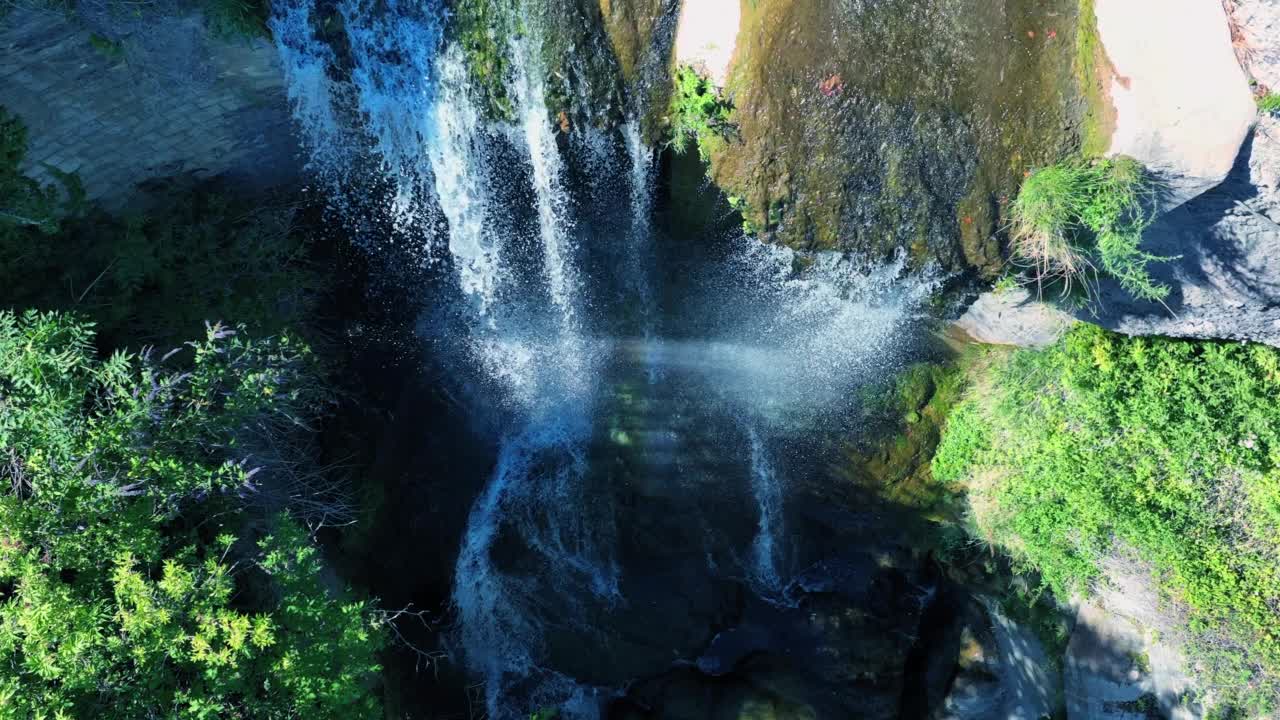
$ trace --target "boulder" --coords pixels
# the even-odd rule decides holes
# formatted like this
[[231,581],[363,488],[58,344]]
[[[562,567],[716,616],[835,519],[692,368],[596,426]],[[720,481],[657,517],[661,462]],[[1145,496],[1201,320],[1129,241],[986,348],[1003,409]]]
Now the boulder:
[[1056,341],[1076,320],[1051,304],[1039,300],[1027,289],[1017,288],[1004,291],[990,291],[981,295],[956,322],[955,326],[977,342],[991,344],[1038,348],[1046,347]]
[[1275,0],[1237,0],[1232,11],[1236,24],[1240,31],[1240,38],[1248,49],[1246,53],[1250,73],[1257,82],[1275,91],[1280,91],[1280,3]]
[[681,65],[690,65],[709,78],[718,87],[724,87],[737,42],[741,13],[740,0],[702,0],[682,3],[679,16],[675,47],[676,62]]
[[1257,114],[1246,76],[1235,56],[1226,13],[1218,0],[1096,0],[1097,32],[1112,66],[1110,98],[1114,106],[1115,127],[1108,154],[1133,156],[1155,172],[1166,185],[1165,209],[1173,208],[1220,184],[1226,178]]
[[1280,181],[1280,121],[1265,117],[1242,151],[1235,168],[1224,184],[1162,216],[1146,234],[1143,250],[1174,259],[1152,265],[1153,276],[1173,289],[1163,304],[1135,300],[1113,282],[1105,279],[1100,283],[1096,307],[1080,314],[1080,318],[1129,335],[1164,335],[1189,338],[1246,340],[1280,346]]
[[1136,720],[1154,716],[1178,720],[1199,720],[1205,716],[1206,706],[1194,701],[1198,691],[1187,671],[1184,651],[1186,619],[1177,607],[1161,601],[1151,579],[1151,567],[1133,558],[1117,554],[1104,563],[1107,581],[1095,596],[1078,605],[1075,625],[1064,658],[1064,681],[1068,720],[1106,720],[1121,718]]

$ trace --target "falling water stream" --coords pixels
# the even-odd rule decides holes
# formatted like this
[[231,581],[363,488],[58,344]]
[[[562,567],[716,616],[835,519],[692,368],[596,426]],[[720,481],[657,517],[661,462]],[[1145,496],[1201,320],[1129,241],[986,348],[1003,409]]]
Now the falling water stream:
[[[786,453],[793,439],[838,427],[857,385],[884,367],[902,347],[902,328],[936,288],[931,277],[908,276],[904,259],[875,264],[832,254],[807,257],[745,237],[717,239],[720,251],[686,271],[668,272],[661,264],[670,251],[699,239],[662,237],[654,221],[657,150],[645,143],[637,113],[612,134],[602,134],[606,194],[626,209],[612,225],[578,220],[607,214],[569,182],[572,156],[550,112],[539,55],[537,18],[525,3],[527,33],[511,37],[513,122],[486,119],[469,81],[462,51],[442,35],[431,6],[386,2],[376,12],[355,0],[340,2],[350,68],[346,76],[331,71],[339,59],[315,34],[316,8],[307,0],[288,0],[278,5],[272,27],[288,78],[291,101],[315,170],[336,197],[351,193],[353,168],[371,168],[384,199],[370,204],[425,249],[443,248],[468,336],[448,338],[505,417],[492,473],[472,505],[455,566],[453,599],[458,622],[450,647],[483,683],[489,718],[517,718],[551,705],[572,716],[593,716],[611,689],[607,670],[574,666],[573,648],[632,642],[636,624],[652,622],[646,593],[703,583],[746,581],[759,595],[780,600],[793,568],[788,474],[814,469]],[[596,274],[598,257],[617,258],[610,272]],[[647,515],[646,502],[672,511]]]

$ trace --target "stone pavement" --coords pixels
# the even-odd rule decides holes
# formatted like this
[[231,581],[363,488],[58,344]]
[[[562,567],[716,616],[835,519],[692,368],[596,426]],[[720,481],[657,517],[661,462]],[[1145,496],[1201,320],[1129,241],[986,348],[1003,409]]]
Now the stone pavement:
[[249,192],[295,180],[299,171],[298,147],[292,135],[281,71],[274,47],[267,40],[211,39],[198,18],[158,17],[137,25],[119,40],[123,53],[104,51],[85,24],[58,13],[19,9],[8,15],[0,26],[0,104],[24,119],[30,133],[26,172],[41,179],[53,180],[45,165],[80,174],[89,198],[111,208],[125,203],[138,183],[153,178],[193,172],[202,176],[223,175]]

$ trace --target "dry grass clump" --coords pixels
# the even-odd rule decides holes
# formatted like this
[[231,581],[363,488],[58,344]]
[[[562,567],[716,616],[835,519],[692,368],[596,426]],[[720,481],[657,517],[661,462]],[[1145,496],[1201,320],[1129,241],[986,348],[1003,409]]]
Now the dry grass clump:
[[1170,260],[1141,251],[1142,235],[1153,219],[1155,183],[1139,162],[1130,158],[1090,160],[1077,158],[1038,170],[1028,176],[1011,208],[1011,239],[1014,256],[1029,267],[1038,288],[1050,283],[1060,285],[1065,296],[1079,281],[1087,290],[1101,272],[1114,278],[1131,294],[1141,299],[1163,300],[1170,288],[1153,280],[1147,268],[1151,262]]

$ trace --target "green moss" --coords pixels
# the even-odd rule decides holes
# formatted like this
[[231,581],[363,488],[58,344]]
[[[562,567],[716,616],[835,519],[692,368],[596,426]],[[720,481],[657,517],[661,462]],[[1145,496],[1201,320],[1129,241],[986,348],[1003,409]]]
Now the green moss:
[[[739,141],[715,146],[709,149],[710,176],[726,193],[743,199],[747,220],[769,238],[805,250],[848,250],[884,256],[906,247],[917,265],[936,260],[949,269],[976,267],[993,277],[1002,265],[1000,230],[1003,210],[1029,165],[1052,163],[1075,148],[1076,83],[1072,71],[1077,3],[1073,0],[962,0],[950,20],[925,16],[906,24],[900,18],[919,14],[912,0],[893,0],[850,7],[847,3],[759,0],[744,4],[734,61],[723,92],[733,106]],[[850,27],[850,33],[834,35],[829,27]]]
[[1081,133],[1081,152],[1087,157],[1096,157],[1105,154],[1110,146],[1114,130],[1115,112],[1109,93],[1110,82],[1114,71],[1098,33],[1095,5],[1095,0],[1080,0],[1080,6],[1076,42],[1075,70],[1077,82],[1083,95],[1085,105]]
[[96,33],[92,33],[89,38],[90,46],[101,55],[109,62],[119,62],[124,60],[125,54],[125,48],[121,42],[115,41]]
[[491,118],[509,120],[514,117],[513,100],[507,90],[512,68],[507,41],[511,34],[518,31],[513,9],[506,0],[457,0],[451,19],[451,32],[465,54],[467,67],[473,85],[481,95],[487,113]]
[[918,511],[931,521],[959,522],[956,486],[935,482],[930,462],[939,440],[943,423],[960,398],[963,385],[963,367],[968,361],[964,356],[953,361],[938,363],[919,363],[906,368],[889,386],[869,389],[863,399],[872,415],[882,414],[895,419],[895,430],[869,448],[848,447],[837,473],[839,477],[875,491],[878,496],[898,506]]

